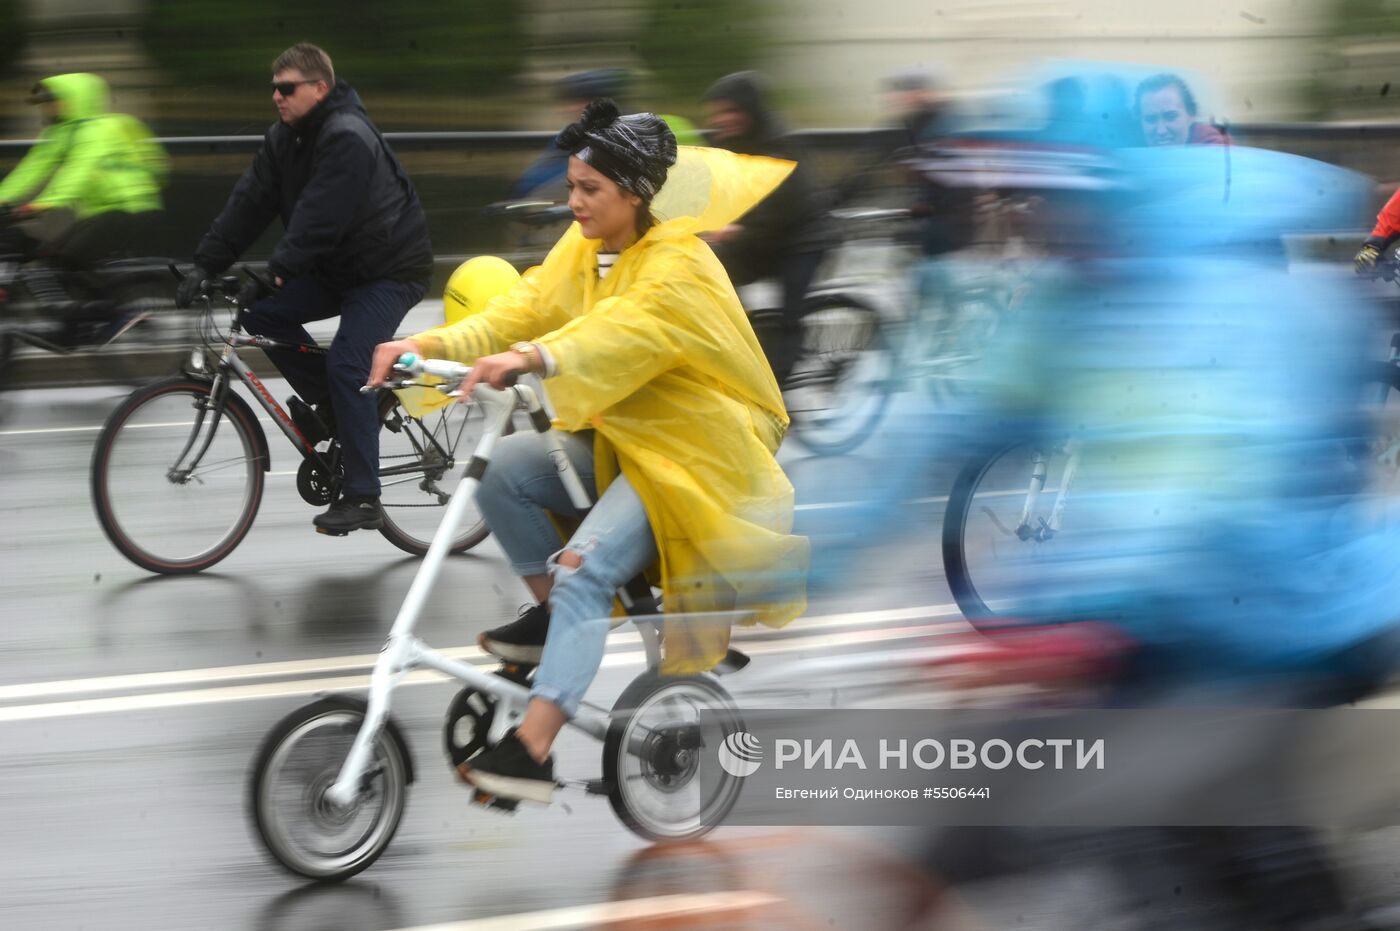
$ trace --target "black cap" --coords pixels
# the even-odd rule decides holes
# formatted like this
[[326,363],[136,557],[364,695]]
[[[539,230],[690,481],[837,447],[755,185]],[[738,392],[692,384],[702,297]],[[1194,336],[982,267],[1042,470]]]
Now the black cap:
[[586,101],[601,98],[616,98],[622,96],[630,74],[626,69],[611,68],[609,69],[596,69],[567,75],[556,82],[555,89],[555,97],[562,101]]

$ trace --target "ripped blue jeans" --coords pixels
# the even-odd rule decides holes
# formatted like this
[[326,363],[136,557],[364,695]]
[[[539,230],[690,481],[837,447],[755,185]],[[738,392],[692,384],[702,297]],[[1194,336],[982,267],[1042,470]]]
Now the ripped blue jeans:
[[[615,592],[659,558],[657,547],[643,504],[625,475],[619,475],[587,514],[565,549],[576,551],[582,560],[578,568],[559,565],[560,537],[545,511],[577,518],[581,513],[570,501],[541,437],[532,431],[501,438],[478,491],[477,506],[517,575],[552,574],[554,582],[549,601],[552,617],[541,663],[535,674],[531,696],[550,700],[571,718],[601,665]],[[592,451],[593,433],[563,434],[564,447],[590,495],[596,495]]]

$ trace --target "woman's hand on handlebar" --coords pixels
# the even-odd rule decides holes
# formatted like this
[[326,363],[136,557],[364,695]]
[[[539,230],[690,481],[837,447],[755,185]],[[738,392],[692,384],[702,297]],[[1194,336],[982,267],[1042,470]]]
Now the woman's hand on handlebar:
[[483,382],[501,390],[515,384],[515,378],[531,370],[530,358],[524,354],[514,350],[478,358],[473,364],[470,374],[460,387],[460,401],[465,403],[471,399],[472,393],[476,385]]
[[371,387],[381,387],[392,372],[393,366],[404,353],[412,353],[421,354],[418,344],[410,338],[382,343],[376,347],[372,359],[371,368],[367,384]]

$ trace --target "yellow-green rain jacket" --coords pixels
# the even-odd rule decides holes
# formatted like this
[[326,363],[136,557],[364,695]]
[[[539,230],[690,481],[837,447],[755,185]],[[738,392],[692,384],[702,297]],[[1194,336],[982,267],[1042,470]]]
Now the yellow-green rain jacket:
[[605,279],[596,277],[597,240],[584,239],[575,223],[541,264],[477,315],[415,337],[424,355],[468,362],[530,340],[547,348],[559,371],[547,384],[559,429],[595,429],[596,481],[600,495],[621,468],[641,497],[658,545],[666,614],[663,673],[683,674],[712,668],[728,648],[729,624],[677,618],[684,613],[737,610],[746,612],[741,622],[781,626],[804,611],[808,540],[792,535],[793,488],[773,456],[789,423],[779,389],[729,279],[711,249],[695,235],[734,222],[782,182],[794,163],[684,145],[651,209],[659,223],[620,255]]
[[40,82],[58,100],[59,120],[44,129],[36,144],[0,184],[0,203],[72,209],[80,220],[109,211],[144,212],[162,209],[160,193],[169,170],[166,155],[144,124],[132,116],[108,111],[108,86],[103,79],[94,74],[76,73],[49,77]]

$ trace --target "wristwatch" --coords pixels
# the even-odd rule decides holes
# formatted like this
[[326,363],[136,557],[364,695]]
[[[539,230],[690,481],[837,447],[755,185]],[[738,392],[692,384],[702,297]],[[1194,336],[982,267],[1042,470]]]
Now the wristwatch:
[[529,372],[536,373],[542,370],[542,359],[537,346],[530,342],[519,342],[511,345],[511,350],[521,354],[526,357]]

